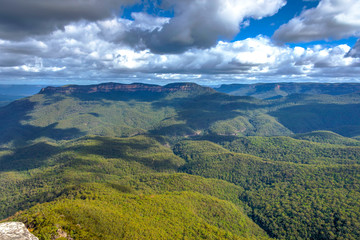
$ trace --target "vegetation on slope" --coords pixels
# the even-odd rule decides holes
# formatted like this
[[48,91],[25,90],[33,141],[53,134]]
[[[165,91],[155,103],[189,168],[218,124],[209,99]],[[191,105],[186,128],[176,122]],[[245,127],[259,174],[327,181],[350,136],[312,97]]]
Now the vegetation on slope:
[[360,141],[351,138],[347,138],[333,132],[329,131],[315,131],[313,132],[300,134],[296,134],[293,138],[297,139],[310,141],[312,142],[325,143],[341,145],[352,146],[360,146]]
[[221,142],[220,144],[231,151],[240,153],[244,153],[276,161],[281,161],[308,164],[351,164],[360,163],[360,147],[356,146],[348,146],[332,144],[325,144],[295,139],[288,137],[259,137],[241,137],[234,140]]
[[[177,238],[184,233],[190,240],[202,236],[215,239],[259,239],[262,235],[265,239],[267,235],[242,212],[244,205],[239,199],[242,188],[223,181],[182,174],[173,174],[180,167],[185,164],[184,160],[174,155],[171,150],[150,137],[139,136],[130,138],[86,137],[71,141],[66,141],[61,144],[39,143],[12,151],[2,152],[0,177],[2,182],[0,200],[2,219],[21,209],[26,209],[38,203],[52,201],[56,202],[35,207],[29,213],[18,215],[15,219],[25,222],[27,226],[34,229],[34,233],[42,239],[49,239],[62,229],[76,239],[117,239],[118,230],[107,232],[106,227],[112,222],[112,228],[117,229],[117,219],[124,219],[123,239],[127,239],[131,236],[142,239]],[[73,191],[84,186],[91,202],[82,200],[83,196],[73,200]],[[129,201],[135,199],[126,206],[119,212],[113,211],[120,206],[110,204],[114,202]],[[98,199],[93,196],[103,196],[103,191],[112,191],[110,199]],[[95,183],[102,183],[98,185],[78,185],[84,183]],[[151,215],[146,218],[141,218],[146,212]],[[61,218],[65,214],[69,214],[66,221]],[[163,230],[171,226],[176,227],[169,231]],[[153,216],[157,211],[167,213]],[[127,208],[139,210],[130,213]],[[81,221],[81,230],[76,226]],[[140,228],[147,224],[148,228]],[[116,195],[115,190],[121,192]],[[202,213],[197,214],[194,209]],[[43,215],[39,214],[40,208]],[[223,212],[218,216],[218,211]]]
[[335,95],[341,95],[355,93],[360,92],[360,84],[356,83],[296,83],[290,82],[288,83],[268,83],[246,84],[226,84],[222,85],[218,88],[214,88],[218,91],[238,96],[251,96],[262,99],[272,99],[279,98],[293,94],[322,95],[320,94]]
[[51,239],[59,235],[59,232],[75,239],[268,239],[264,231],[250,221],[238,207],[233,204],[210,196],[192,192],[165,192],[161,194],[154,194],[148,195],[127,193],[126,188],[119,190],[103,184],[90,184],[76,187],[65,193],[58,199],[53,202],[35,206],[31,209],[17,215],[11,220],[23,221],[32,229],[33,233],[41,239]]
[[71,141],[66,141],[61,144],[53,144],[40,142],[26,147],[0,152],[0,178],[2,183],[0,187],[0,218],[8,216],[20,209],[24,209],[35,204],[37,202],[42,202],[54,198],[67,186],[84,182],[101,181],[112,179],[119,179],[129,175],[148,174],[158,172],[173,172],[177,171],[178,167],[184,164],[184,160],[174,155],[170,149],[162,145],[154,139],[142,136],[128,138],[86,137]]
[[[26,147],[2,151],[0,159],[1,169],[0,177],[2,182],[0,199],[2,216],[6,217],[21,209],[26,209],[38,203],[55,200],[66,193],[69,187],[84,183],[99,182],[132,194],[160,195],[165,192],[188,191],[209,195],[231,202],[240,208],[244,207],[249,216],[272,236],[282,239],[305,239],[309,238],[330,239],[354,239],[358,238],[359,213],[359,167],[354,160],[348,159],[349,153],[356,154],[356,148],[337,145],[316,143],[284,137],[270,138],[255,137],[241,138],[229,142],[223,141],[222,144],[232,150],[229,146],[240,147],[243,140],[254,141],[254,153],[268,149],[272,150],[264,153],[268,160],[248,154],[232,152],[214,143],[207,141],[183,141],[175,146],[174,151],[178,156],[174,155],[172,151],[165,143],[161,144],[153,138],[142,136],[127,138],[113,138],[92,136],[56,144],[40,142]],[[339,161],[312,161],[313,153],[335,152],[343,162],[338,166]],[[209,178],[216,178],[235,183],[238,187],[225,182],[174,173],[180,171]],[[290,146],[283,156],[283,161],[272,159],[272,154],[277,154],[276,149],[286,149],[286,145]],[[288,159],[301,158],[310,165],[283,162]],[[299,153],[306,149],[310,154],[303,156]],[[303,145],[301,150],[289,151],[296,149],[297,144]],[[343,149],[355,149],[354,153]],[[42,234],[49,233],[48,227]]]
[[68,140],[91,134],[101,136],[131,136],[148,132],[152,134],[179,137],[197,135],[210,132],[212,133],[229,135],[233,134],[246,135],[290,135],[290,131],[264,112],[264,102],[252,98],[242,97],[234,97],[214,92],[202,91],[197,88],[189,92],[182,91],[168,92],[98,92],[85,94],[81,93],[65,94],[61,93],[45,94],[39,94],[16,101],[5,107],[0,109],[0,129],[3,133],[0,137],[0,143],[16,146],[26,145],[30,141],[44,137],[55,140]]
[[260,158],[245,154],[234,153],[207,141],[184,141],[175,146],[175,153],[187,160],[187,164],[182,167],[185,172],[206,177],[222,179],[233,183],[244,188],[241,199],[251,207],[250,217],[272,236],[281,239],[358,239],[360,235],[360,193],[360,166],[356,164],[352,165],[334,165],[324,166],[306,165],[274,161],[265,161]]
[[[90,92],[94,86],[88,86],[89,93],[44,92],[33,96],[16,101],[0,109],[0,130],[2,134],[0,138],[0,144],[19,146],[25,145],[31,141],[41,138],[56,140],[68,140],[91,134],[100,136],[125,137],[148,133],[178,139],[188,136],[211,134],[231,136],[289,136],[293,133],[300,133],[318,130],[329,130],[351,137],[360,135],[359,109],[360,99],[358,94],[339,96],[333,96],[323,95],[319,96],[291,95],[285,98],[269,101],[264,101],[249,97],[243,97],[231,96],[212,91],[197,85],[176,84],[167,88],[175,88],[188,87],[187,91],[166,91],[162,92],[140,91],[118,92],[114,91],[104,92]],[[140,85],[151,89],[154,85]]]
[[288,97],[275,101],[277,106],[270,110],[269,114],[274,117],[283,125],[294,133],[305,133],[320,130],[326,130],[334,132],[347,137],[353,137],[360,134],[360,113],[359,109],[360,94],[350,94],[348,95],[334,96],[322,95],[316,96],[318,95],[291,95]]

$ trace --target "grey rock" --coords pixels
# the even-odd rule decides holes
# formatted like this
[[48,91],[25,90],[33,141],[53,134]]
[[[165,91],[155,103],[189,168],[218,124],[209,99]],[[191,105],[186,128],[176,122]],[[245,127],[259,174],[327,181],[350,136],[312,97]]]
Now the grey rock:
[[8,222],[4,223],[0,223],[0,240],[39,240],[39,239],[29,232],[24,223],[18,222]]

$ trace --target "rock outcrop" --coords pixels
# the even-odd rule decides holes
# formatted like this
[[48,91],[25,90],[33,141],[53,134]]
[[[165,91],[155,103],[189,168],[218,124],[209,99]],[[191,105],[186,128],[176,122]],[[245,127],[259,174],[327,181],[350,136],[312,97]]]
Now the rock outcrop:
[[8,222],[4,223],[0,223],[0,240],[39,240],[39,239],[29,232],[24,223],[18,222]]

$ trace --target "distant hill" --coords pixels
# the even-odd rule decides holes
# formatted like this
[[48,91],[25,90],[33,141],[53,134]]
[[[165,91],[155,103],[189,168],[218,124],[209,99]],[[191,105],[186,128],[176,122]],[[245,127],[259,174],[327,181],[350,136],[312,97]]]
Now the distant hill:
[[347,138],[340,135],[332,132],[330,131],[315,131],[309,133],[297,134],[293,136],[294,138],[302,140],[306,140],[314,142],[322,143],[337,144],[349,146],[360,146],[360,141],[351,138]]
[[118,92],[125,93],[131,93],[135,92],[139,94],[140,93],[167,93],[180,91],[185,92],[195,92],[198,94],[208,92],[216,92],[211,88],[207,87],[203,87],[194,83],[172,83],[164,86],[148,84],[138,83],[129,84],[111,83],[103,83],[96,85],[67,85],[60,87],[47,87],[41,89],[40,94],[54,94],[58,93],[69,94],[79,94],[102,93],[114,93]]
[[262,99],[275,99],[290,95],[291,94],[304,94],[315,95],[319,94],[336,95],[340,95],[347,94],[356,93],[360,92],[360,84],[356,83],[259,83],[257,84],[226,84],[219,86],[221,87],[214,88],[215,90],[232,95],[239,96],[251,96]]
[[166,136],[174,140],[178,138],[212,134],[226,136],[289,136],[293,134],[322,130],[331,131],[347,137],[360,136],[360,95],[355,93],[344,95],[320,95],[294,94],[275,100],[262,100],[246,96],[233,96],[218,92],[211,88],[205,87],[192,83],[175,83],[162,86],[137,83],[133,84],[103,83],[105,84],[84,86],[78,85],[72,85],[60,87],[48,87],[41,89],[38,94],[15,101],[4,107],[0,108],[0,144],[6,144],[21,145],[27,142],[42,138],[57,140],[72,139],[91,134],[102,136],[124,137],[145,134]]
[[337,96],[327,95],[317,95],[297,94],[293,94],[273,102],[278,103],[279,104],[275,111],[270,111],[269,114],[277,119],[282,124],[294,133],[304,133],[321,130],[331,131],[346,137],[354,137],[360,135],[360,94],[356,93],[357,94],[335,95]]
[[219,93],[212,89],[191,83],[175,83],[164,86],[140,84],[120,84],[109,83],[100,85],[80,86],[49,87],[42,89],[40,93],[14,102],[0,109],[0,129],[3,133],[0,137],[0,143],[16,142],[18,145],[22,142],[43,137],[51,138],[56,140],[65,139],[70,139],[91,134],[103,136],[131,136],[145,133],[175,137],[192,136],[207,133],[245,135],[287,135],[292,133],[270,116],[262,111],[265,103],[254,98],[229,96],[225,94]]
[[[249,137],[240,137],[231,141],[220,141],[219,143],[231,151],[236,152],[254,155],[266,159],[271,159],[275,161],[292,162],[306,164],[360,164],[360,152],[359,141],[350,139],[347,141],[339,141],[339,139],[348,139],[346,138],[338,138],[336,142],[333,137],[331,145],[329,142],[321,143],[296,139],[284,136],[268,137],[251,136]],[[350,142],[354,145],[347,146]],[[322,137],[323,141],[325,141],[325,137]]]

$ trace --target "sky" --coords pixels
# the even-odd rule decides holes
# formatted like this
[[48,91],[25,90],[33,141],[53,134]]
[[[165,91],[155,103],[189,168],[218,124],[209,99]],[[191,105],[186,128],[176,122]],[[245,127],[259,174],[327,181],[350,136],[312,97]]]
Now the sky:
[[205,85],[215,85],[232,83],[283,82],[360,82],[360,9],[360,0],[153,0],[0,0],[0,84],[45,84],[52,85],[75,84],[94,84],[102,82],[117,82],[126,83],[139,82],[159,84],[190,81]]

